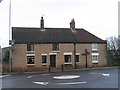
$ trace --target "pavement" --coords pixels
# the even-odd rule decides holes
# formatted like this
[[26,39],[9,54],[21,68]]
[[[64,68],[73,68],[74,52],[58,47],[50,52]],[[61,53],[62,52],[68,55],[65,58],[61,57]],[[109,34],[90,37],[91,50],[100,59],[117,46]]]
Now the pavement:
[[[84,71],[89,70],[95,70],[106,69],[119,68],[120,66],[114,66],[112,67],[97,67],[87,68],[73,69],[67,70],[61,71],[63,70],[58,70],[50,71],[51,73],[60,72],[74,71],[80,71],[78,70],[82,71],[86,70]],[[40,74],[45,73],[49,73],[49,71],[27,71],[25,72],[6,72],[1,74],[4,75],[8,75],[8,74],[12,75],[17,74],[21,74],[34,73],[39,73]]]

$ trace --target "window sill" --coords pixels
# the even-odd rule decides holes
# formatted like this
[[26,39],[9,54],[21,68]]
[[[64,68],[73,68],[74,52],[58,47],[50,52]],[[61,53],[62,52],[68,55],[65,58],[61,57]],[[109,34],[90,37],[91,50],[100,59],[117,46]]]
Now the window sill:
[[92,51],[98,51],[98,49],[92,49]]
[[35,66],[35,64],[27,64],[28,67]]
[[98,64],[98,61],[93,61],[92,63],[94,64]]
[[35,51],[25,51],[28,53],[35,53]]
[[70,63],[63,63],[66,64],[72,64],[72,62],[68,62]]
[[47,63],[43,63],[42,66],[47,66]]
[[58,50],[54,50],[51,52],[61,52]]

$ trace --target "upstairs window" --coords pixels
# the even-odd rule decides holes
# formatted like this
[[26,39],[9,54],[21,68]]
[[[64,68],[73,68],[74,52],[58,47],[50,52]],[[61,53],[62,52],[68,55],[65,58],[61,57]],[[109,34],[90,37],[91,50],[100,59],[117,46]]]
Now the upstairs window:
[[34,44],[27,44],[27,51],[34,51]]
[[92,50],[98,50],[98,44],[97,43],[93,43],[92,46]]
[[52,50],[55,51],[59,50],[59,44],[53,44],[52,46]]

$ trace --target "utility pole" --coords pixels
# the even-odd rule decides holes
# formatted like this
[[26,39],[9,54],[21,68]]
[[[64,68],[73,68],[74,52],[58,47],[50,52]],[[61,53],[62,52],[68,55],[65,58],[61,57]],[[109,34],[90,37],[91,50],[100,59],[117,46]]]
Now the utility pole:
[[85,49],[85,53],[81,54],[85,56],[86,62],[86,69],[88,65],[87,64],[87,55],[90,54],[87,50],[88,49]]
[[9,5],[9,41],[10,49],[9,62],[9,68],[10,70],[8,71],[12,72],[12,39],[11,41],[12,38],[11,31],[12,33],[11,28],[11,0],[10,0]]

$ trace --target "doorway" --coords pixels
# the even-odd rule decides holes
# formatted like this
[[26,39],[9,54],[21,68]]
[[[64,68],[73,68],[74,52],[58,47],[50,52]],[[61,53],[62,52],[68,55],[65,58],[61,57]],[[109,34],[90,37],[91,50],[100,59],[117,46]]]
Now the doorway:
[[56,55],[50,55],[50,67],[51,67],[55,68],[56,66]]

